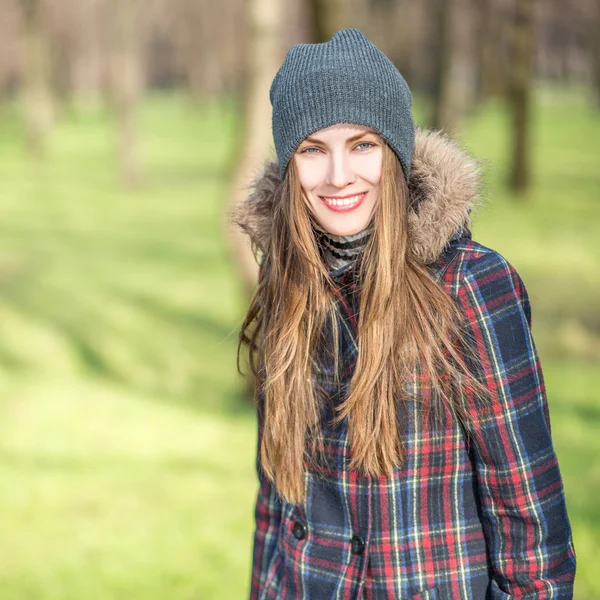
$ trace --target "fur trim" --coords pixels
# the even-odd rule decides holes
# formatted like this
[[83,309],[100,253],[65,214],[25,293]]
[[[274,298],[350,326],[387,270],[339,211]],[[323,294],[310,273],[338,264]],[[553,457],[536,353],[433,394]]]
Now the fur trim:
[[[481,172],[481,163],[468,156],[456,143],[440,132],[417,130],[408,189],[412,206],[418,206],[417,211],[409,210],[409,250],[423,265],[435,262],[458,229],[470,226],[472,209],[481,204],[479,192]],[[274,195],[281,182],[277,163],[270,161],[252,186],[252,191],[246,201],[235,207],[231,215],[232,221],[248,234],[254,249],[263,252],[268,244]]]

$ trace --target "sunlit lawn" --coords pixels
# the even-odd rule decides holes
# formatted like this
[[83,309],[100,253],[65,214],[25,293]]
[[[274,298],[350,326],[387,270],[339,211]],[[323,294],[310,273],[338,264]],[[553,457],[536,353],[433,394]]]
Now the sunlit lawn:
[[[179,96],[148,99],[140,115],[146,180],[138,192],[123,191],[116,177],[113,134],[107,114],[65,113],[54,133],[46,162],[34,165],[26,158],[14,107],[0,108],[0,598],[13,600],[236,599],[245,597],[248,590],[254,496],[255,421],[253,411],[242,399],[242,384],[235,372],[236,333],[245,304],[223,241],[223,213],[238,122],[232,105],[193,107]],[[543,93],[534,123],[534,189],[523,201],[513,200],[501,188],[506,173],[507,121],[503,110],[493,106],[468,118],[462,142],[477,156],[487,159],[486,207],[478,211],[473,231],[479,241],[500,251],[514,264],[526,283],[533,307],[534,333],[544,367],[554,438],[564,479],[579,561],[577,599],[592,600],[600,596],[595,569],[600,550],[600,266],[600,168],[600,117],[576,95]]]

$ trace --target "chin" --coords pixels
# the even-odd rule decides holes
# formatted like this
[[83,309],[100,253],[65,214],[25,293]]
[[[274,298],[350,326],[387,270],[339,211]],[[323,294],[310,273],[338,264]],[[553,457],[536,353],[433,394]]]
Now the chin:
[[361,227],[345,228],[341,228],[333,227],[326,230],[331,234],[339,236],[350,236],[358,233],[366,228],[361,226]]
[[337,222],[333,223],[328,221],[320,221],[319,224],[323,229],[331,234],[341,236],[348,236],[356,234],[362,231],[368,227],[368,221],[364,221],[349,223],[343,223]]

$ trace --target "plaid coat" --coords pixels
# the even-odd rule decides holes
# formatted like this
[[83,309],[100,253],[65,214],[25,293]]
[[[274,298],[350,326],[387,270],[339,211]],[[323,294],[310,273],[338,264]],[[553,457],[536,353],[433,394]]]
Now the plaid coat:
[[[448,140],[436,134],[418,133],[410,185],[411,194],[420,196],[419,222],[412,222],[413,251],[427,264],[432,275],[461,308],[482,365],[480,374],[490,391],[491,405],[485,414],[469,399],[473,431],[469,445],[460,424],[448,413],[434,426],[410,399],[399,424],[407,460],[390,478],[364,478],[347,468],[351,457],[345,420],[336,428],[325,426],[326,470],[305,474],[306,499],[301,506],[282,501],[256,462],[260,488],[257,495],[250,600],[283,599],[410,599],[415,600],[572,599],[576,561],[560,473],[551,438],[550,422],[542,372],[531,332],[531,311],[526,288],[514,268],[498,253],[472,240],[467,221],[476,197],[477,166]],[[319,382],[335,406],[346,392],[357,350],[356,333],[357,288],[351,268],[332,273],[336,283],[344,384],[337,390],[326,367]],[[260,212],[269,198],[262,180],[249,204],[252,232],[260,234]],[[417,372],[410,383],[412,398],[428,399],[428,384]],[[262,406],[258,397],[258,444],[262,435]]]

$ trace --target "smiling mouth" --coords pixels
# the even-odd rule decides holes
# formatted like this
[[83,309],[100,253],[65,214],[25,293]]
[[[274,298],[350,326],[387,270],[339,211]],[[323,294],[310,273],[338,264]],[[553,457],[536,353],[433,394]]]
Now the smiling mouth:
[[327,207],[337,212],[343,212],[352,210],[358,207],[362,202],[368,193],[364,191],[364,193],[344,198],[332,198],[321,196],[319,196],[320,198]]

